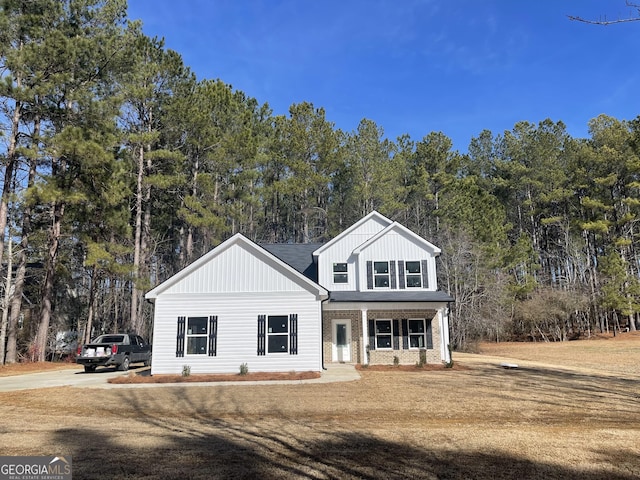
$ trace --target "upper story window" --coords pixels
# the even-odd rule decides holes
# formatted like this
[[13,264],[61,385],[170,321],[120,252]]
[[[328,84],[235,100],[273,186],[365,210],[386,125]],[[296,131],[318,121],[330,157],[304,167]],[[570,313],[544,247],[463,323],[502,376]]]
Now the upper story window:
[[406,261],[405,264],[405,268],[406,288],[422,288],[422,276],[421,261]]
[[333,263],[333,283],[348,283],[347,263]]
[[390,284],[390,280],[389,261],[375,261],[374,264],[374,284],[375,288],[389,288]]

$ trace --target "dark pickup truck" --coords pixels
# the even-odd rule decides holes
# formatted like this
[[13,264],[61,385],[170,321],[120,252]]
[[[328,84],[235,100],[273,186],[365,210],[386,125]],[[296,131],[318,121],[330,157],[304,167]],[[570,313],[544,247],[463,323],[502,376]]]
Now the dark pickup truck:
[[85,372],[94,372],[98,366],[116,366],[118,370],[124,371],[128,370],[131,363],[138,363],[143,362],[145,366],[150,365],[151,359],[151,345],[145,342],[143,338],[134,334],[105,334],[97,337],[90,343],[79,347],[77,353],[76,362],[83,365]]

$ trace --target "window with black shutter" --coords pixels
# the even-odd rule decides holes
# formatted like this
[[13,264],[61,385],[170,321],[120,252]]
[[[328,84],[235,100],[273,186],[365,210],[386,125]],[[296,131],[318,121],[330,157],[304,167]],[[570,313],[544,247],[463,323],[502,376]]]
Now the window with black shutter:
[[376,342],[375,325],[375,321],[373,320],[369,320],[368,323],[369,345],[369,349],[371,350],[375,350],[376,348]]
[[258,315],[257,342],[257,355],[261,356],[265,355],[266,351],[266,315]]
[[400,348],[399,325],[399,321],[397,319],[393,319],[393,349],[395,350],[399,350]]
[[298,318],[297,314],[291,314],[289,318],[290,327],[289,328],[289,334],[290,346],[289,353],[292,355],[298,355]]
[[177,322],[177,326],[176,349],[176,357],[184,357],[184,349],[185,329],[185,325],[186,317],[178,317]]
[[428,264],[427,260],[423,260],[421,261],[422,273],[422,286],[423,288],[427,288],[429,287],[428,276]]
[[218,321],[217,316],[209,316],[209,333],[208,356],[217,356],[217,323]]
[[402,319],[402,331],[403,345],[403,349],[405,350],[409,349],[409,345],[408,326],[408,320],[406,319]]
[[433,349],[432,328],[432,321],[428,319],[427,324],[427,330],[426,337],[427,349]]

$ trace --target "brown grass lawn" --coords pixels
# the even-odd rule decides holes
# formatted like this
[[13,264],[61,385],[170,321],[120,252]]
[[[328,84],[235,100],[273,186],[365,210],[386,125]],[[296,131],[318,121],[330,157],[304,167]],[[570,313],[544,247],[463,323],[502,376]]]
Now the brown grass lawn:
[[[354,478],[377,479],[400,478],[450,479],[640,479],[640,375],[624,373],[640,365],[640,336],[629,335],[622,339],[572,342],[561,345],[481,345],[487,355],[459,355],[456,361],[467,368],[416,372],[363,370],[359,381],[332,384],[256,385],[167,386],[109,389],[58,388],[0,394],[0,455],[72,455],[75,479],[96,478],[138,479],[285,478]],[[498,367],[504,356],[519,361],[519,369],[508,370]]]

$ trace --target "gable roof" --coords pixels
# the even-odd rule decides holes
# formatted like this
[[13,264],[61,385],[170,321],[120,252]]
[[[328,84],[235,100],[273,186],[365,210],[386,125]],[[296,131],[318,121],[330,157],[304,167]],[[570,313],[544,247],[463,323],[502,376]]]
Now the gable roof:
[[376,221],[381,224],[385,227],[387,227],[393,223],[392,221],[383,215],[374,210],[370,213],[352,225],[335,237],[328,242],[323,245],[314,252],[313,255],[317,256],[331,246],[338,242],[343,238],[358,228],[362,225],[372,220]]
[[258,244],[263,248],[316,283],[318,279],[317,263],[314,262],[313,253],[324,244],[318,243],[309,243],[307,244]]
[[205,265],[226,251],[235,246],[240,246],[248,250],[251,254],[267,263],[271,263],[277,265],[288,277],[302,285],[309,290],[315,292],[319,295],[324,296],[328,296],[328,291],[311,279],[266,249],[261,247],[247,238],[239,232],[201,257],[148,292],[145,296],[146,299],[155,299],[161,294]]
[[381,238],[393,231],[395,231],[418,244],[431,251],[436,256],[442,253],[440,249],[398,222],[394,222],[384,229],[373,236],[356,248],[353,252],[355,255],[359,255],[366,248],[374,243]]

